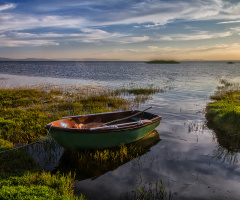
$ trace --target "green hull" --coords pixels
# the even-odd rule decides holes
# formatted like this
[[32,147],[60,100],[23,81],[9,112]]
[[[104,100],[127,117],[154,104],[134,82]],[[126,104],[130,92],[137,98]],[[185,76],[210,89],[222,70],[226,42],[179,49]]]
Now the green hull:
[[117,146],[121,144],[127,144],[135,141],[143,137],[153,130],[160,124],[160,120],[151,124],[137,128],[122,130],[117,131],[115,130],[109,132],[87,133],[71,132],[59,130],[53,130],[53,129],[50,131],[51,135],[59,144],[61,146],[65,148],[76,148],[91,149],[104,148],[113,147]]

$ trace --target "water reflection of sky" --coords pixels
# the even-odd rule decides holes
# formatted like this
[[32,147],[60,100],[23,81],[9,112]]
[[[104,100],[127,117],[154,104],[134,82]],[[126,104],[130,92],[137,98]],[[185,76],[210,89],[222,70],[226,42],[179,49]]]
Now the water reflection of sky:
[[[205,124],[205,119],[203,111],[206,105],[210,101],[209,96],[214,93],[217,85],[219,85],[219,78],[224,78],[238,82],[240,79],[240,62],[230,66],[225,63],[184,63],[179,65],[167,66],[148,65],[141,63],[127,63],[127,69],[122,62],[118,67],[109,67],[109,81],[107,78],[108,71],[101,71],[103,68],[102,63],[93,69],[98,69],[98,79],[91,79],[92,75],[87,72],[86,64],[73,68],[77,71],[80,67],[89,78],[84,79],[78,70],[78,79],[76,75],[73,79],[61,77],[36,76],[36,72],[33,76],[26,76],[26,74],[16,75],[4,73],[0,74],[0,81],[6,83],[10,86],[16,86],[26,84],[43,83],[62,83],[87,85],[91,84],[113,87],[118,87],[131,82],[142,85],[146,85],[150,83],[160,87],[170,86],[173,88],[163,93],[156,94],[144,107],[153,106],[151,111],[163,116],[160,126],[156,129],[160,135],[161,141],[156,145],[151,147],[151,151],[138,158],[125,164],[94,179],[88,179],[76,182],[76,193],[83,192],[88,196],[97,199],[115,199],[127,192],[131,194],[136,188],[149,182],[163,180],[165,186],[170,188],[173,193],[176,192],[173,199],[240,199],[240,165],[239,163],[240,157],[239,153],[234,154],[237,161],[231,162],[218,155],[219,145],[216,138],[214,140],[215,133],[207,128]],[[113,76],[117,71],[119,72],[114,81]],[[48,165],[46,165],[47,170],[52,168]],[[121,76],[126,77],[121,80]]]

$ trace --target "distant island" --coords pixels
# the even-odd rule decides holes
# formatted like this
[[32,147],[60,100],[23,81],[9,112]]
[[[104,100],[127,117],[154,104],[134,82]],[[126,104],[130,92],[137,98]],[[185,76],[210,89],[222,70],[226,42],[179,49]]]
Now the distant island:
[[152,61],[147,62],[145,63],[152,64],[179,64],[179,62],[174,60],[154,60]]

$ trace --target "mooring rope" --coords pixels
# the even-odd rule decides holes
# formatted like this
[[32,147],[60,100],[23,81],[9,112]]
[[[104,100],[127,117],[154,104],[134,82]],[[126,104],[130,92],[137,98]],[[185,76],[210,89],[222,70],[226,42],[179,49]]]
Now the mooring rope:
[[0,154],[6,152],[14,150],[25,147],[31,145],[35,144],[42,141],[47,139],[49,136],[50,130],[52,126],[53,125],[51,125],[48,131],[47,135],[44,139],[38,140],[34,142],[24,145],[16,147],[2,151],[0,151]]

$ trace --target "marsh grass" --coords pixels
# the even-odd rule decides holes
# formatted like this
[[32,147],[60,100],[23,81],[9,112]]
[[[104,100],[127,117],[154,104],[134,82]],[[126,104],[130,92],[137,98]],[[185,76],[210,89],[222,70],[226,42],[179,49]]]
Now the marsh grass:
[[83,150],[69,149],[65,150],[59,162],[58,167],[51,173],[55,173],[58,171],[65,173],[71,171],[76,173],[76,179],[80,181],[91,178],[92,179],[108,172],[116,169],[120,166],[132,160],[141,156],[146,150],[127,145],[119,145],[121,146],[109,149],[93,150]]
[[[47,130],[43,129],[45,125],[50,122],[59,119],[64,116],[70,116],[91,113],[99,113],[120,110],[126,110],[145,102],[149,99],[149,96],[158,92],[162,92],[162,89],[150,88],[146,88],[111,90],[107,88],[97,87],[86,87],[66,86],[66,87],[59,85],[38,85],[33,88],[33,86],[26,88],[0,89],[0,114],[1,112],[0,121],[0,139],[6,140],[17,144],[30,143],[39,139],[44,138],[47,134]],[[133,99],[126,99],[125,97],[126,93],[134,96]]]
[[157,93],[162,93],[167,91],[165,90],[169,90],[172,88],[168,87],[163,88],[153,87],[155,86],[151,84],[143,85],[138,85],[134,83],[129,83],[129,84],[122,88],[113,90],[113,95],[122,96],[126,98],[127,96],[127,100],[132,103],[131,104],[131,105],[135,105],[135,107],[138,107],[145,103],[147,101],[151,99],[152,95],[156,94]]
[[106,149],[89,151],[88,153],[89,157],[92,161],[96,163],[100,163],[102,165],[110,165],[115,164],[120,165],[135,158],[139,156],[143,150],[139,147],[136,147],[132,145],[125,145],[123,144],[119,146],[120,147],[110,149]]
[[74,194],[74,179],[71,173],[65,175],[55,174],[53,175],[49,173],[42,171],[40,167],[36,164],[32,157],[28,156],[23,151],[16,149],[18,150],[11,150],[7,152],[0,153],[0,199],[6,200],[23,199],[29,200],[34,199],[80,199],[82,200],[86,198],[82,195],[75,197]]
[[210,121],[211,121],[216,124],[217,127],[222,130],[225,131],[230,134],[240,134],[240,88],[239,84],[236,84],[230,83],[225,80],[220,80],[223,85],[223,86],[216,88],[218,89],[212,97],[210,98],[215,101],[210,103],[207,106],[207,111],[206,116],[209,122]]
[[146,185],[136,188],[136,189],[130,196],[128,193],[124,195],[121,195],[120,199],[125,200],[169,200],[173,199],[173,196],[170,190],[167,189],[161,180],[159,181],[153,182],[149,181]]
[[[51,174],[44,172],[37,166],[32,157],[29,157],[20,150],[10,150],[14,147],[30,143],[45,138],[48,133],[44,126],[48,123],[60,119],[64,116],[106,112],[118,110],[124,110],[129,109],[147,101],[150,95],[160,91],[155,91],[138,88],[138,90],[113,91],[108,88],[98,87],[94,86],[90,87],[82,87],[71,85],[61,85],[41,84],[39,85],[30,85],[25,87],[17,88],[0,89],[0,183],[0,199],[84,199],[84,196],[76,197],[73,194],[73,189],[74,179],[72,174],[63,175],[57,174]],[[123,162],[131,157],[123,145],[118,152],[102,151],[98,151],[90,156],[97,162],[106,163],[110,161]],[[133,96],[134,100],[124,98],[123,92]]]
[[142,138],[130,144],[124,145],[126,144],[122,144],[117,147],[113,148],[96,150],[92,150],[88,152],[90,158],[92,158],[94,162],[107,165],[110,163],[116,165],[121,165],[124,163],[139,157],[149,151],[149,149],[160,141],[159,134],[156,130],[153,130]]
[[75,197],[73,192],[74,186],[73,188],[74,181],[70,174],[66,175],[58,175],[60,174],[52,175],[50,173],[42,172],[38,172],[34,173],[27,172],[22,177],[16,176],[12,176],[7,179],[0,179],[0,199],[57,199],[80,199],[82,200],[86,198],[82,195],[79,197]]
[[219,143],[230,151],[238,151],[240,147],[240,85],[235,83],[231,83],[225,80],[221,80],[220,83],[223,85],[218,87],[216,93],[210,98],[215,101],[208,104],[206,110],[206,118],[208,121],[208,127],[214,129],[216,133],[217,137]]
[[121,97],[113,96],[109,96],[106,91],[96,91],[96,89],[92,89],[84,90],[80,92],[75,89],[65,91],[58,89],[51,89],[47,88],[47,90],[39,89],[31,89],[20,88],[16,89],[0,89],[0,98],[1,102],[0,107],[0,111],[1,115],[0,120],[0,138],[17,144],[25,143],[29,143],[46,136],[47,132],[44,128],[44,125],[63,116],[70,115],[76,115],[88,113],[98,113],[121,109],[126,110],[129,106],[127,101]]

